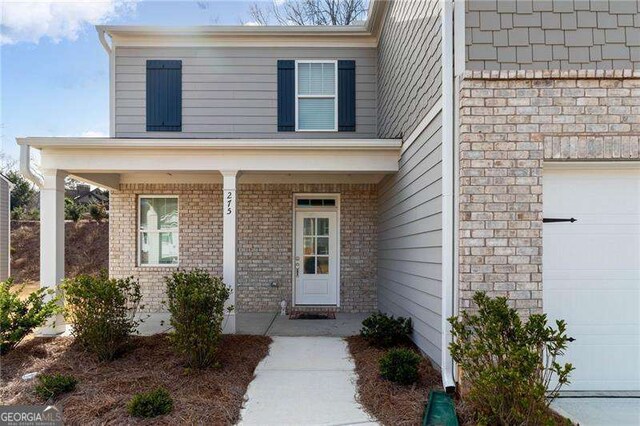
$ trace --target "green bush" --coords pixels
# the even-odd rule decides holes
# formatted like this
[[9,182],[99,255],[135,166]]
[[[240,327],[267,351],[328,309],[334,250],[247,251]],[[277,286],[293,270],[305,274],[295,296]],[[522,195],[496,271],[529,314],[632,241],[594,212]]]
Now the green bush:
[[156,388],[156,389],[146,392],[136,394],[129,402],[127,405],[127,410],[130,415],[138,417],[147,418],[155,417],[161,415],[167,414],[172,411],[173,405],[173,401],[168,391],[163,388]]
[[414,383],[419,379],[419,366],[422,359],[420,355],[407,348],[396,348],[390,350],[380,359],[379,366],[380,373],[383,378],[399,384],[406,385]]
[[67,197],[65,200],[65,219],[70,221],[76,222],[80,219],[85,212],[84,206],[78,204],[72,199]]
[[395,318],[382,313],[374,313],[363,321],[360,333],[370,344],[381,347],[390,347],[405,343],[409,340],[412,330],[412,323],[410,318],[405,318],[401,317]]
[[[213,277],[205,271],[197,269],[191,272],[178,271],[173,273],[171,277],[165,277],[167,287],[168,309],[171,315],[170,323],[174,330],[170,337],[177,352],[186,357],[189,367],[203,368],[214,364],[217,347],[221,338],[225,311],[224,306],[232,291],[225,285],[219,277]],[[234,307],[229,307],[229,313]]]
[[89,213],[91,217],[94,221],[99,222],[108,217],[108,215],[104,206],[105,205],[99,204],[91,204],[89,207]]
[[22,301],[19,295],[25,286],[15,286],[11,277],[7,281],[0,283],[0,354],[5,354],[14,348],[29,334],[36,328],[42,326],[53,315],[60,311],[56,298],[52,298],[53,291],[41,288],[33,292]]
[[556,321],[557,330],[547,324],[546,315],[534,314],[525,322],[521,320],[516,310],[508,306],[506,298],[502,297],[492,299],[480,292],[474,295],[474,301],[478,308],[477,313],[464,312],[458,317],[450,318],[454,340],[449,347],[453,358],[463,370],[462,381],[467,390],[465,398],[475,413],[478,424],[511,425],[538,425],[552,422],[548,406],[563,385],[569,383],[569,376],[574,367],[569,363],[562,365],[555,360],[563,354],[570,339],[566,334],[566,325],[564,321]]
[[54,397],[56,397],[64,393],[73,391],[75,388],[78,381],[73,376],[60,374],[52,374],[54,375],[43,374],[38,376],[38,383],[35,388],[35,391],[38,396],[44,400]]
[[63,281],[63,287],[66,305],[65,315],[68,321],[73,324],[73,334],[78,342],[88,350],[94,353],[102,360],[111,360],[121,353],[129,341],[130,336],[136,329],[139,323],[135,317],[142,298],[139,283],[131,277],[120,279],[110,279],[105,271],[95,276],[82,275]]

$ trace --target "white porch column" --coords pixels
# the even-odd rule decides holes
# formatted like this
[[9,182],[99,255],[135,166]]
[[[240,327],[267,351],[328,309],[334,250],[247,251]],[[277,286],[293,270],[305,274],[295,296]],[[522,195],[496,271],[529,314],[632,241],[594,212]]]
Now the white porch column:
[[[58,287],[65,274],[65,233],[64,210],[64,180],[67,174],[59,170],[45,170],[43,174],[43,186],[40,190],[40,285],[44,288],[51,288],[55,290],[55,294],[59,294]],[[47,336],[59,334],[65,331],[65,323],[62,315],[58,314],[37,332],[38,336]]]
[[[232,293],[226,305],[235,305],[236,279],[236,244],[237,234],[236,219],[237,215],[236,208],[236,194],[237,178],[239,174],[237,170],[224,170],[220,172],[223,176],[223,279],[226,285],[231,288]],[[236,315],[235,311],[229,315],[224,328],[225,333],[236,333]]]

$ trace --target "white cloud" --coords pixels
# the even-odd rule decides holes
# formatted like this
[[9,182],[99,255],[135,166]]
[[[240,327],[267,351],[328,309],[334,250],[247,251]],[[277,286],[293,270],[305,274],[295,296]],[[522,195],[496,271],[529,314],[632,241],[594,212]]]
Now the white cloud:
[[260,26],[261,24],[257,22],[253,21],[251,21],[243,23],[244,26]]
[[47,37],[56,42],[66,39],[76,40],[81,32],[89,25],[93,25],[105,23],[122,14],[134,11],[136,5],[135,0],[41,0],[37,1],[3,0],[0,6],[0,44],[13,44],[21,42],[27,42],[38,43],[41,38]]

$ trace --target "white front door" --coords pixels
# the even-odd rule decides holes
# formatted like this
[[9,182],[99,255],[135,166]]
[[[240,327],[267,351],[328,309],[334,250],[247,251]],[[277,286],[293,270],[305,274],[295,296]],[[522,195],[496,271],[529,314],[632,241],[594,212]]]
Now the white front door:
[[295,255],[295,305],[337,305],[338,277],[337,221],[337,212],[305,212],[296,212],[295,238],[296,242]]
[[567,333],[576,340],[569,344],[563,361],[572,363],[576,367],[565,390],[586,391],[640,391],[640,168],[633,170],[623,165],[609,168],[598,167],[578,169],[556,167],[544,171],[543,198],[544,217],[560,219],[576,218],[576,222],[553,222],[543,224],[543,307],[550,320],[563,319],[567,321]]

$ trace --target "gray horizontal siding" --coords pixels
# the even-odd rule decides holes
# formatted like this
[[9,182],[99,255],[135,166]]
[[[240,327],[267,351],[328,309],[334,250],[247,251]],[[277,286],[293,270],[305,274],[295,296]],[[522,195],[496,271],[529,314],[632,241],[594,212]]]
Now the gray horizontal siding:
[[519,1],[511,0],[488,1],[483,0],[468,0],[466,15],[466,41],[467,69],[475,70],[560,69],[640,69],[640,0],[604,0],[600,1],[572,0]]
[[441,93],[441,9],[439,0],[395,0],[390,5],[385,18],[380,38],[378,58],[378,132],[380,137],[407,137],[420,121],[436,103]]
[[[278,138],[291,138],[300,137],[301,133],[289,132],[277,132],[277,59],[354,59],[356,63],[356,132],[304,132],[304,138],[365,137],[376,137],[377,62],[375,48],[249,48],[204,47],[182,48],[138,48],[118,47],[116,51],[115,99],[116,109],[116,137]],[[146,132],[146,63],[147,59],[182,59],[183,73],[183,132]]]
[[404,152],[400,160],[398,173],[385,179],[379,186],[378,291],[379,310],[398,316],[411,317],[414,325],[414,342],[439,365],[441,357],[441,351],[442,239],[442,167],[442,155],[441,114],[438,114],[422,133]]
[[0,281],[3,281],[7,279],[9,274],[9,263],[10,259],[9,255],[10,251],[9,244],[10,226],[9,207],[10,201],[9,186],[4,179],[0,179]]

